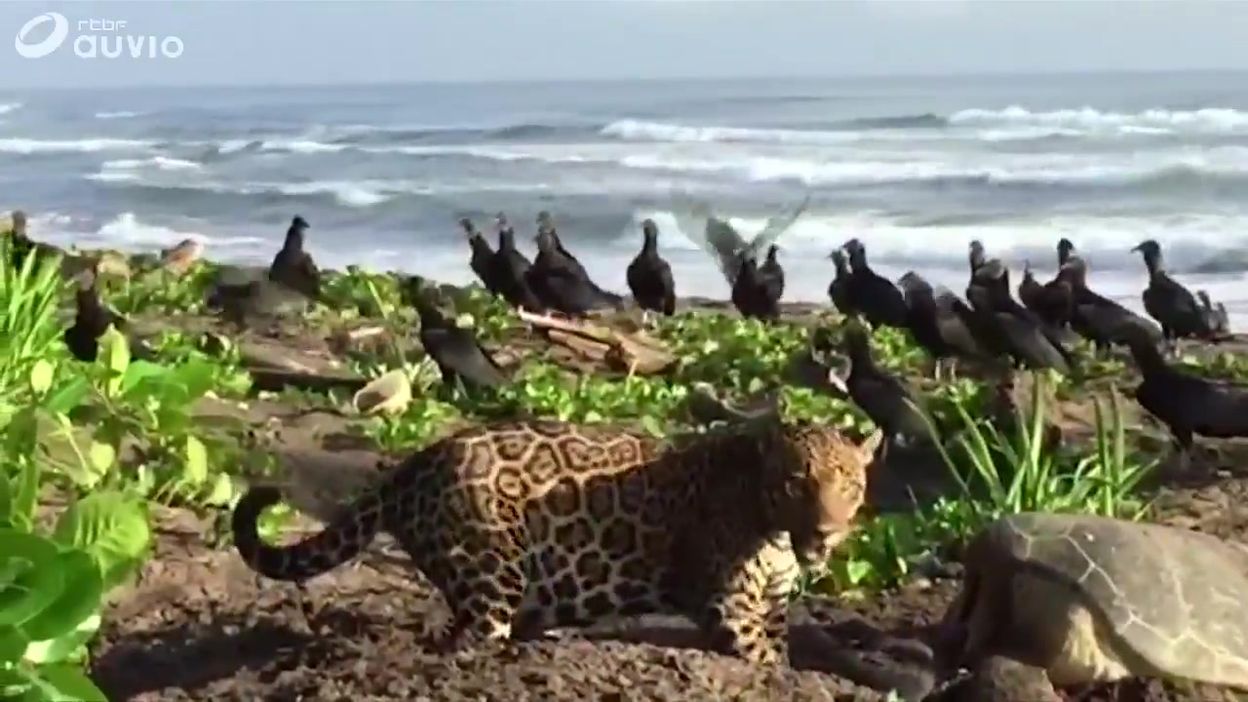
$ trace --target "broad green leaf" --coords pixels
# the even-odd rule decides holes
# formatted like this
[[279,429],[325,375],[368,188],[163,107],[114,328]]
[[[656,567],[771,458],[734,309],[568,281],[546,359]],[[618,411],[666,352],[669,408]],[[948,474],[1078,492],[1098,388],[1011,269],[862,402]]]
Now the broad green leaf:
[[106,386],[108,394],[115,397],[120,392],[123,378],[130,364],[130,355],[128,339],[113,326],[111,325],[100,338],[99,342],[107,368],[110,374]]
[[117,455],[116,449],[112,445],[108,443],[97,441],[93,441],[89,449],[88,455],[92,470],[99,476],[106,475],[115,463]]
[[208,476],[208,461],[207,450],[201,441],[193,435],[188,435],[186,439],[185,456],[185,471],[183,477],[185,481],[197,486],[206,481]]
[[13,495],[9,477],[0,472],[0,528],[13,527],[12,521],[13,503]]
[[7,664],[13,664],[20,660],[29,642],[21,630],[15,626],[9,625],[0,627],[0,668]]
[[21,660],[36,664],[65,662],[78,659],[85,651],[85,647],[97,634],[102,620],[98,612],[89,616],[72,632],[50,640],[28,643]]
[[205,504],[212,506],[228,506],[232,501],[236,491],[233,481],[229,475],[225,473],[218,473],[213,482],[212,486],[204,500]]
[[97,492],[80,499],[63,512],[54,530],[53,539],[62,545],[80,548],[91,555],[101,570],[106,590],[120,583],[140,564],[151,542],[151,533],[145,508],[141,500],[119,492]]
[[0,626],[21,625],[42,611],[59,596],[64,585],[56,547],[51,541],[36,535],[7,529],[0,531]]
[[90,391],[90,382],[87,376],[79,375],[74,377],[66,384],[58,389],[49,396],[44,403],[44,408],[53,413],[67,413],[78,407],[87,396]]
[[70,549],[59,554],[58,562],[65,585],[59,597],[45,610],[20,626],[30,641],[38,642],[52,640],[74,633],[80,625],[99,610],[103,591],[103,583],[99,569],[89,554],[77,549]]
[[71,665],[58,664],[41,666],[28,674],[34,687],[41,695],[40,699],[52,701],[74,700],[76,702],[108,702],[107,698],[79,667]]
[[15,527],[23,531],[30,531],[33,526],[34,516],[41,479],[41,472],[31,453],[17,457],[16,463],[18,470],[10,475],[12,494],[9,522]]
[[[0,699],[7,700],[26,700],[25,696],[31,687],[30,681],[19,669],[6,669],[0,665]],[[8,256],[0,250],[0,256]]]
[[665,435],[663,428],[659,420],[652,415],[646,414],[641,417],[641,423],[644,429],[653,436],[661,438]]
[[38,396],[45,394],[51,387],[55,370],[53,364],[45,359],[41,359],[37,360],[31,370],[30,379],[31,390]]
[[167,367],[148,361],[141,360],[130,363],[126,370],[125,375],[121,377],[121,394],[136,397],[148,395],[160,395],[161,389],[171,372]]
[[217,368],[217,365],[200,358],[192,358],[177,368],[173,375],[177,382],[184,387],[189,398],[196,398],[211,390],[214,384],[213,378]]
[[38,415],[35,407],[27,406],[11,416],[4,433],[4,448],[7,454],[11,456],[27,455],[34,449],[38,440]]
[[871,562],[864,560],[852,560],[846,563],[846,575],[851,585],[857,585],[865,580],[870,576],[874,569]]

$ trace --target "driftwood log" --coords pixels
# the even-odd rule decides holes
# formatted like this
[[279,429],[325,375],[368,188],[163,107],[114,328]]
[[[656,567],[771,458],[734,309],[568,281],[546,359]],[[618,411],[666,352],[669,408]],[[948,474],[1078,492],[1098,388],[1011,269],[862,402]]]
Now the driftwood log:
[[300,354],[283,347],[250,341],[243,341],[238,345],[244,366],[252,376],[254,387],[261,390],[278,391],[286,387],[292,387],[317,392],[338,388],[354,393],[365,386],[368,380],[351,372],[332,367],[327,360],[308,354]]
[[580,357],[601,363],[609,369],[635,375],[653,375],[665,373],[675,366],[677,359],[661,342],[641,332],[623,332],[609,327],[543,315],[534,314],[520,309],[517,314],[524,321],[536,327],[546,330],[549,340],[572,351]]

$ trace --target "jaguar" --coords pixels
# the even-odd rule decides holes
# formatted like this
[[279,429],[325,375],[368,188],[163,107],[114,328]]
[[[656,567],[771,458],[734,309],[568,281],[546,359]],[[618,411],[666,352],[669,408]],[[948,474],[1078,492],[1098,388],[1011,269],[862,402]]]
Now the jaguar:
[[471,426],[440,439],[389,471],[320,531],[290,546],[262,542],[256,524],[263,511],[283,499],[279,487],[253,485],[234,508],[232,526],[236,550],[252,570],[271,579],[301,582],[356,558],[382,530],[390,534],[446,599],[453,617],[442,643],[452,649],[491,639],[525,638],[545,630],[649,613],[686,615],[701,627],[711,648],[763,664],[787,661],[787,607],[803,568],[823,564],[852,529],[853,520],[864,500],[867,472],[883,435],[878,431],[857,443],[830,427],[810,423],[788,424],[776,421],[661,440],[641,431],[549,421],[510,421]]

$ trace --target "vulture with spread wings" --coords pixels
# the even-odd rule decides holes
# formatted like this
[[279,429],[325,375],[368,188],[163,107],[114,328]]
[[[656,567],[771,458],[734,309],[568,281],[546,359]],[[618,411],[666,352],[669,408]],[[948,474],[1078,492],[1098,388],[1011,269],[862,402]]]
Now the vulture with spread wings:
[[673,211],[680,230],[714,257],[725,278],[730,285],[734,284],[744,258],[756,260],[797,220],[807,207],[810,199],[809,194],[797,205],[786,209],[771,217],[761,231],[749,242],[725,220],[715,217],[707,203],[694,199],[687,195],[678,195],[674,198]]

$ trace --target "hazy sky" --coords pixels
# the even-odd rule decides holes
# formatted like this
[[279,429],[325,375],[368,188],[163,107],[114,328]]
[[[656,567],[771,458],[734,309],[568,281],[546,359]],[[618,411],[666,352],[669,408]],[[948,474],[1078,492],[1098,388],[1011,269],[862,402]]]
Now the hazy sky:
[[[834,0],[798,2],[528,0],[392,2],[182,2],[158,3],[92,2],[5,2],[0,5],[0,87],[390,82],[394,81],[716,77],[1121,70],[1248,69],[1248,2],[1089,0],[1068,3],[1048,0],[942,1]],[[179,58],[81,58],[73,52],[80,19],[125,20],[128,34],[180,38],[185,50]],[[63,46],[45,58],[19,57],[13,40],[25,22],[47,11],[66,15],[71,29]],[[24,37],[33,44],[50,34],[51,21]]]

